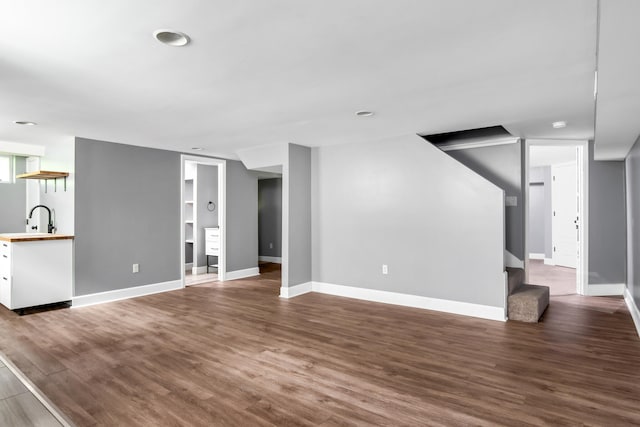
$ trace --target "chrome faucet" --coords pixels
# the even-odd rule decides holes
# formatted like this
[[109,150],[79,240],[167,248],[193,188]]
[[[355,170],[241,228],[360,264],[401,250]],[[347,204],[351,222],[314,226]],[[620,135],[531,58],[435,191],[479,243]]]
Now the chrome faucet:
[[52,216],[51,211],[47,206],[43,205],[36,205],[36,206],[32,208],[29,214],[28,219],[32,219],[33,212],[38,208],[43,208],[47,210],[48,214],[48,233],[51,234],[53,233],[54,227],[52,220]]

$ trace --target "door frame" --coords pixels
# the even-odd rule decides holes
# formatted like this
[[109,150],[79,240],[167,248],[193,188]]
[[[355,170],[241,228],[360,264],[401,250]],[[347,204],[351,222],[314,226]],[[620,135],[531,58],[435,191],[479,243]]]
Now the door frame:
[[580,199],[579,241],[577,245],[578,249],[576,269],[576,292],[581,295],[586,295],[588,286],[588,241],[589,235],[588,231],[589,221],[588,203],[589,191],[589,140],[555,140],[530,139],[525,140],[524,159],[524,219],[525,237],[524,241],[525,257],[524,261],[525,273],[525,282],[529,279],[529,186],[530,146],[555,146],[562,147],[573,146],[577,147],[578,192]]
[[[185,244],[184,207],[185,181],[185,163],[188,161],[204,165],[217,166],[218,176],[218,198],[217,202],[218,208],[218,221],[220,232],[220,255],[218,259],[218,281],[224,281],[226,276],[226,190],[226,160],[213,158],[181,154],[180,191],[180,247],[180,263],[182,287],[184,288],[186,275],[185,267]],[[194,238],[196,233],[194,231]]]

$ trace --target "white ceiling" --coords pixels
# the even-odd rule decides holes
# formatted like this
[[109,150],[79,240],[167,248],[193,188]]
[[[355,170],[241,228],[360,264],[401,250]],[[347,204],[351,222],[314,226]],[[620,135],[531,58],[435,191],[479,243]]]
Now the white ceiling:
[[[310,146],[373,140],[411,133],[437,133],[502,124],[520,138],[593,139],[593,96],[597,16],[597,1],[573,0],[514,1],[510,0],[396,0],[254,1],[82,0],[0,0],[0,140],[44,144],[54,138],[77,136],[184,151],[203,146],[199,154],[216,154],[234,158],[237,150],[253,146],[289,142]],[[634,43],[616,44],[616,23],[604,24],[600,58],[608,62],[601,69],[599,97],[604,101],[608,91],[622,88],[639,74],[618,76],[620,55],[603,53],[612,46],[637,58]],[[621,157],[637,129],[618,116],[606,117],[599,111],[598,124],[615,130],[625,126],[625,132],[596,141],[598,151]],[[152,38],[153,30],[169,28],[188,33],[193,42],[184,48],[164,46]],[[377,115],[367,118],[355,117],[355,110],[373,110]],[[38,127],[19,127],[12,120],[38,121]],[[567,129],[552,129],[551,121],[567,120]],[[610,90],[605,83],[614,75],[619,86]],[[617,104],[620,97],[612,94],[608,103]]]

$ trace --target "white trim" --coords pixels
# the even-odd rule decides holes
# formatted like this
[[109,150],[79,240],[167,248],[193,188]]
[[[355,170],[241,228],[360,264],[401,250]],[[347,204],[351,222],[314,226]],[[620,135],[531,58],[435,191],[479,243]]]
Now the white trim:
[[544,265],[556,266],[553,260],[553,258],[546,258],[545,256],[544,261]]
[[204,266],[192,267],[192,275],[196,275],[205,274],[207,273],[207,267],[206,265]]
[[[226,274],[226,160],[214,158],[181,154],[180,191],[180,257],[182,266],[186,264],[185,257],[184,197],[185,187],[185,161],[191,161],[200,164],[210,165],[218,167],[218,221],[220,233],[220,254],[218,258],[218,277],[221,282],[227,279]],[[182,287],[185,287],[186,269],[182,274],[181,278],[182,282]],[[193,227],[196,228],[196,223]]]
[[326,294],[369,301],[438,311],[499,321],[506,321],[505,312],[504,307],[498,307],[448,300],[384,291],[356,287],[316,282],[312,282],[312,292],[316,292]]
[[634,323],[639,336],[640,336],[640,311],[633,298],[628,288],[625,287],[624,295],[624,299],[628,308]]
[[280,264],[282,263],[282,259],[281,257],[263,256],[259,256],[259,261],[275,263]]
[[529,255],[529,259],[541,260],[545,259],[545,254],[543,253],[530,253]]
[[[250,268],[241,270],[231,271],[227,272],[225,280],[235,280],[250,277],[256,276],[260,275],[259,267]],[[223,281],[220,278],[219,281]]]
[[183,288],[183,284],[182,280],[176,280],[159,283],[132,287],[80,296],[74,296],[72,299],[72,308],[84,307],[99,304],[127,299],[164,292],[175,290]]
[[484,139],[473,140],[469,140],[464,142],[454,142],[447,144],[442,144],[436,145],[443,151],[452,151],[465,149],[470,148],[477,148],[494,146],[512,144],[519,142],[519,138],[509,137],[504,138]]
[[520,268],[524,268],[524,261],[518,258],[509,251],[505,249],[504,252],[504,259],[505,267]]
[[186,263],[185,266],[185,271],[187,271],[193,268],[193,263]]
[[0,353],[0,360],[20,381],[27,389],[51,414],[63,427],[72,427],[74,424],[66,418],[66,416],[47,398],[45,394],[41,392],[39,388],[35,386],[23,372],[18,369],[8,357],[2,353]]
[[614,284],[588,284],[585,295],[592,296],[619,296],[624,295],[624,293],[626,286],[624,283],[618,283]]
[[313,282],[305,282],[307,283],[299,284],[294,286],[288,287],[280,287],[280,298],[292,298],[304,294],[308,293],[313,291]]

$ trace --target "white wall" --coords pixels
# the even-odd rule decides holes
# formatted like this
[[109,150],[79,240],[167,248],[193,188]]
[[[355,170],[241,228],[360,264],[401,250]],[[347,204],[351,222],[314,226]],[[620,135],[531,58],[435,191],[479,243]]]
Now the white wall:
[[[45,145],[46,149],[45,156],[41,158],[40,170],[69,172],[69,176],[67,179],[67,188],[65,192],[63,179],[58,179],[57,187],[57,191],[54,191],[54,181],[48,182],[48,192],[45,194],[45,183],[41,180],[40,187],[40,203],[45,205],[55,211],[55,223],[58,234],[74,234],[75,158],[75,139],[71,138],[48,141]],[[41,216],[46,225],[46,212],[41,211]]]

